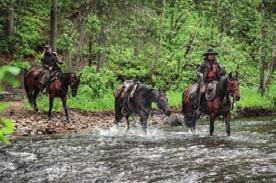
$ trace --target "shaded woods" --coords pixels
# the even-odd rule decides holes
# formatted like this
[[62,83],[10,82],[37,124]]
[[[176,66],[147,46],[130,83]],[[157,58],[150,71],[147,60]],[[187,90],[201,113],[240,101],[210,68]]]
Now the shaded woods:
[[[66,64],[63,69],[67,71],[83,71],[83,77],[81,82],[79,97],[95,99],[106,97],[106,93],[113,91],[120,79],[136,78],[154,87],[176,92],[180,92],[186,87],[197,80],[195,72],[196,67],[202,60],[202,53],[210,46],[214,47],[219,53],[218,59],[228,72],[238,69],[241,79],[242,100],[240,105],[248,106],[251,99],[246,97],[247,92],[252,94],[257,98],[257,90],[271,100],[274,86],[275,44],[275,7],[272,0],[246,0],[242,1],[222,0],[209,1],[199,0],[189,1],[185,0],[129,1],[86,0],[77,2],[70,0],[50,0],[44,1],[28,0],[24,1],[10,0],[5,0],[0,4],[1,14],[0,41],[1,63],[8,63],[24,69],[29,66],[28,62],[39,63],[44,44],[48,44],[61,55]],[[273,102],[264,103],[258,100],[256,105],[273,107]]]

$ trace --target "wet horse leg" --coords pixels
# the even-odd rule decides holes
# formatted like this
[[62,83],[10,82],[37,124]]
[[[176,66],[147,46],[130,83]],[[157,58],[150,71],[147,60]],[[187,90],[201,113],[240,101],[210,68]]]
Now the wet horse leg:
[[53,105],[54,97],[50,95],[49,96],[49,107],[48,116],[50,120],[51,118],[51,114]]
[[146,135],[147,133],[147,122],[149,114],[147,112],[146,114],[140,115],[140,122],[145,133]]
[[214,123],[216,116],[216,114],[215,113],[211,113],[210,118],[210,122],[209,126],[210,124],[209,129],[210,134],[212,137],[214,130]]
[[69,119],[67,105],[66,106],[67,97],[66,96],[62,98],[61,98],[63,106],[65,113],[66,117],[66,121],[69,122]]
[[231,115],[232,114],[228,113],[225,115],[224,116],[225,123],[227,135],[230,136],[230,123]]
[[127,114],[125,118],[126,118],[127,126],[127,130],[128,132],[130,127],[129,122],[129,116],[131,116]]
[[119,127],[119,123],[122,119],[124,116],[122,111],[123,109],[122,100],[120,99],[115,99],[115,119],[114,123],[116,127]]

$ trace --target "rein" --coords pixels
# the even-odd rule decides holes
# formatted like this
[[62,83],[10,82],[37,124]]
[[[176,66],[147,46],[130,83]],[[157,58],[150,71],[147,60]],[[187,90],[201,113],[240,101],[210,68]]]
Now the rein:
[[[232,89],[229,85],[229,79],[226,80],[228,80],[227,83],[227,91],[226,89],[227,95],[230,95],[232,91],[236,91],[239,89]],[[232,96],[231,108],[231,112],[234,108],[234,105],[236,101],[234,96],[233,98]]]

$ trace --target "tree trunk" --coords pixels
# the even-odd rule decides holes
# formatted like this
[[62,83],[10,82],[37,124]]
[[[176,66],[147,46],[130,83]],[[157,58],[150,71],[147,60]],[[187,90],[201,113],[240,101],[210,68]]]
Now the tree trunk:
[[50,36],[50,45],[52,49],[52,50],[56,52],[57,50],[56,44],[57,38],[57,0],[52,0],[51,3],[52,1],[51,10],[51,18],[50,23],[51,21],[50,26],[51,24],[50,30],[51,28],[50,33],[51,31]]
[[264,15],[265,9],[264,11],[264,6],[263,2],[261,2],[260,9],[262,17],[263,17],[261,26],[260,31],[260,39],[259,56],[259,86],[258,90],[262,93],[263,93],[265,89],[264,86],[264,77],[265,73],[264,68],[264,47],[263,49],[264,41],[265,32],[264,19]]
[[106,40],[105,25],[102,25],[98,39],[98,44],[100,47],[98,54],[97,62],[97,66],[96,69],[98,73],[103,67],[105,60],[106,54],[105,52]]
[[13,37],[14,29],[14,10],[11,4],[10,4],[7,9],[7,36],[11,37],[12,35]]
[[92,51],[92,40],[93,42],[92,37],[90,37],[89,42],[88,48],[89,52],[89,55],[88,64],[91,68],[92,64],[92,56],[93,58]]
[[272,58],[269,64],[267,77],[264,84],[265,89],[269,87],[268,86],[270,83],[272,79],[272,74],[273,76],[274,69],[276,62],[276,30],[274,27],[273,31],[272,46]]

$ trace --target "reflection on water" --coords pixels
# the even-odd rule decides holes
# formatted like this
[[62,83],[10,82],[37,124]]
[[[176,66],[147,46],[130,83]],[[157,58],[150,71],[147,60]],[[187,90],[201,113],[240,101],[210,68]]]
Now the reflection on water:
[[215,129],[215,137],[208,136],[208,124],[202,124],[198,126],[196,134],[192,134],[184,127],[149,128],[147,136],[139,127],[133,128],[128,132],[123,128],[100,129],[96,128],[89,132],[70,135],[41,136],[20,139],[8,145],[0,146],[0,182],[248,182],[276,182],[276,122],[272,120],[258,121],[232,121],[232,136],[227,138],[223,123],[217,122]]

